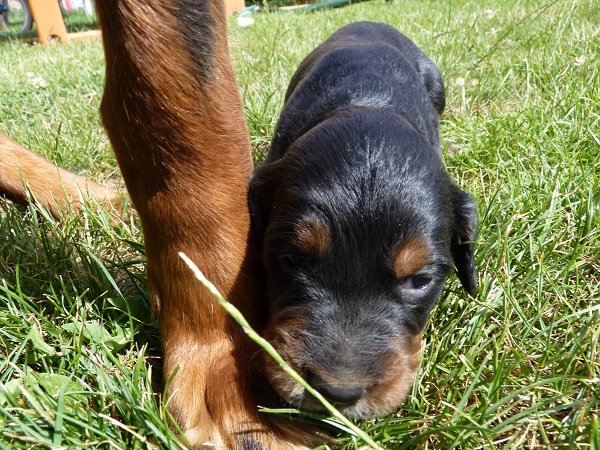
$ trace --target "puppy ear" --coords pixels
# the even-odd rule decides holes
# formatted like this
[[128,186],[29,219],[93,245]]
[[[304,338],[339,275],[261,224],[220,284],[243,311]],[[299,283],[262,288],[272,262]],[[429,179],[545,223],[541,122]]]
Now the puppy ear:
[[474,243],[478,221],[477,214],[477,207],[472,197],[466,192],[456,187],[456,193],[454,197],[454,219],[452,236],[451,251],[458,277],[468,294],[474,297],[478,290],[478,283],[474,255]]
[[431,102],[435,109],[439,117],[441,117],[445,108],[445,88],[441,74],[437,66],[426,57],[426,61],[422,61],[418,64],[417,69],[422,78]]
[[270,210],[272,206],[276,189],[276,179],[273,175],[273,166],[277,163],[268,163],[260,166],[254,170],[249,179],[248,201],[253,232],[260,249],[262,246],[264,233],[269,221]]

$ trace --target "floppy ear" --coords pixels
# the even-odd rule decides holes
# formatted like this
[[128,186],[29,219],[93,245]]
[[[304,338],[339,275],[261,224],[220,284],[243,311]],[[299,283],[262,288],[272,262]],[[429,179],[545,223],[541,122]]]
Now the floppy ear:
[[474,257],[474,243],[478,221],[477,214],[477,207],[472,197],[466,192],[456,187],[455,192],[453,205],[454,213],[454,218],[451,247],[451,251],[458,277],[468,294],[472,296],[476,295],[478,288],[478,283]]
[[248,201],[250,213],[252,229],[259,247],[262,248],[264,233],[269,221],[270,211],[272,207],[277,184],[275,175],[273,177],[274,169],[277,163],[271,163],[263,164],[256,168],[250,176],[249,180]]
[[424,57],[417,60],[417,71],[421,76],[428,93],[430,100],[436,111],[439,117],[441,117],[445,108],[445,88],[441,74],[438,68],[427,56],[423,54]]

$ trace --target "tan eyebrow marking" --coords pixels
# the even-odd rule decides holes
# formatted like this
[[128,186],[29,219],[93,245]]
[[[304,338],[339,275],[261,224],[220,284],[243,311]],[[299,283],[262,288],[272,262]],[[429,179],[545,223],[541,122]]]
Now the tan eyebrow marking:
[[309,218],[310,219],[304,219],[295,226],[295,241],[301,248],[305,252],[309,255],[315,257],[323,256],[329,248],[331,241],[331,233],[328,226],[317,220]]
[[432,252],[430,247],[421,237],[412,237],[394,253],[393,266],[395,273],[398,278],[404,278],[415,274],[432,260]]

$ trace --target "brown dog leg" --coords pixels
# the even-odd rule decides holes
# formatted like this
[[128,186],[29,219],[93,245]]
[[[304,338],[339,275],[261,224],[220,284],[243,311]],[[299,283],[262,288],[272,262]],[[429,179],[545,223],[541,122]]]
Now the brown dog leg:
[[30,202],[28,191],[32,193],[39,204],[49,210],[55,218],[60,218],[60,212],[57,205],[65,206],[69,204],[76,209],[91,195],[106,206],[113,205],[118,209],[121,202],[121,198],[117,191],[108,187],[93,182],[85,178],[59,168],[52,163],[28,150],[8,137],[0,131],[0,195],[24,206]]
[[165,380],[176,371],[169,388],[168,407],[193,445],[201,448],[206,441],[233,449],[296,449],[316,445],[315,435],[299,432],[285,422],[257,412],[257,405],[265,404],[264,393],[268,391],[257,369],[256,348],[193,276],[178,255],[179,250],[185,252],[226,297],[240,308],[253,325],[262,328],[265,314],[261,275],[253,242],[249,244],[250,231],[247,204],[247,180],[252,167],[248,134],[228,50],[224,9],[220,0],[119,0],[97,0],[96,5],[102,27],[107,67],[105,91],[101,107],[102,117],[118,159],[130,196],[143,224],[149,281],[151,286],[154,310],[159,319],[163,341]]

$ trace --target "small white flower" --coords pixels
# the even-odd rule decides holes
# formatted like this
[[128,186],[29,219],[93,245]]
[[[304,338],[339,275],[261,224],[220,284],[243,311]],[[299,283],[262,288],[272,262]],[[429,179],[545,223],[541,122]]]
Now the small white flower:
[[34,87],[39,88],[44,88],[48,87],[48,84],[41,76],[37,76],[30,79],[30,82]]
[[574,65],[578,67],[584,64],[586,59],[586,56],[584,55],[582,55],[575,58],[575,62]]
[[478,84],[478,80],[474,79],[470,81],[470,84],[473,86],[477,86]]
[[30,84],[37,88],[44,88],[48,87],[48,83],[41,76],[37,76],[32,72],[26,72],[26,75]]
[[242,51],[242,57],[244,61],[248,62],[253,64],[258,62],[260,60],[257,58],[255,58],[246,52],[244,51]]
[[463,77],[459,77],[455,79],[455,83],[456,85],[461,87],[464,86],[465,82],[465,79]]
[[489,9],[488,9],[484,11],[484,15],[488,20],[492,19],[495,15],[495,12],[493,10]]

